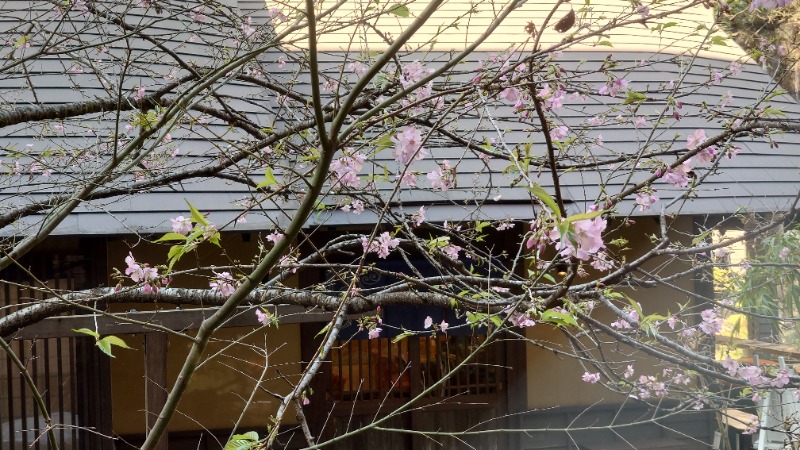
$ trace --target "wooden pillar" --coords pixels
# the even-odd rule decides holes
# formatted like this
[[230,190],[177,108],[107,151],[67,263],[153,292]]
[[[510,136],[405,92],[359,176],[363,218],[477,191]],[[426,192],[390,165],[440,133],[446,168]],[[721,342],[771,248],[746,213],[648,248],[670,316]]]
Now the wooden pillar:
[[[425,339],[418,336],[412,336],[405,339],[408,346],[409,361],[413,365],[409,368],[410,374],[410,397],[413,398],[420,394],[422,390],[421,367],[420,340]],[[413,408],[411,412],[410,423],[411,429],[417,431],[425,430],[426,426],[424,422],[423,412]],[[411,449],[422,449],[426,448],[426,444],[429,444],[428,439],[420,435],[411,435]],[[426,346],[426,355],[429,349]]]
[[[146,428],[148,435],[160,412],[166,402],[168,390],[167,379],[167,335],[163,333],[146,333],[144,354],[145,360],[145,376],[146,380],[145,397]],[[154,450],[168,450],[168,433],[164,433]]]

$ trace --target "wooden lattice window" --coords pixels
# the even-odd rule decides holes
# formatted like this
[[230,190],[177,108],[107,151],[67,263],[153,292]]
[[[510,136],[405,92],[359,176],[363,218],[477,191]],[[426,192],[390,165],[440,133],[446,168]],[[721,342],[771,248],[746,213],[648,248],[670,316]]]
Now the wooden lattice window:
[[342,340],[334,349],[331,356],[332,367],[331,374],[333,398],[337,400],[383,400],[389,398],[406,398],[419,393],[432,386],[452,372],[449,378],[429,392],[427,396],[441,398],[466,395],[497,394],[502,388],[499,360],[495,345],[487,346],[465,365],[453,373],[458,365],[486,339],[486,335],[448,335],[440,333],[436,335],[410,337],[394,343],[391,338]]

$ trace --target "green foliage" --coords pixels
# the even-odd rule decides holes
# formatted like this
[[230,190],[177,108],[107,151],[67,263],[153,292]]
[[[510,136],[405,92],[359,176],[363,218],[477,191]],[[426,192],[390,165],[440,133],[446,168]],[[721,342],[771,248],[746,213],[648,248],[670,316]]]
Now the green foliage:
[[474,312],[470,312],[468,311],[466,315],[467,321],[472,329],[473,328],[485,325],[487,321],[498,327],[502,325],[503,319],[499,316],[495,314],[491,314]]
[[544,322],[552,323],[558,326],[563,327],[572,326],[577,327],[579,326],[577,321],[573,315],[569,313],[553,309],[549,309],[541,313],[540,319]]
[[[732,268],[718,272],[715,276],[716,280],[721,283],[721,294],[734,300],[745,311],[779,317],[800,317],[800,253],[800,226],[790,230],[773,234],[760,240],[757,244],[750,261],[750,268]],[[800,335],[793,325],[784,331],[785,343],[800,343]]]
[[628,90],[626,98],[623,102],[623,105],[625,105],[643,102],[647,100],[647,96],[639,92]]
[[231,440],[226,443],[224,450],[254,450],[258,448],[259,444],[259,434],[253,431],[232,436]]
[[211,225],[202,213],[200,213],[188,200],[186,201],[191,213],[190,219],[195,225],[189,234],[185,235],[174,232],[169,232],[154,241],[157,242],[163,242],[178,241],[182,243],[171,246],[167,256],[168,263],[167,266],[167,272],[171,272],[175,264],[187,253],[193,250],[202,242],[207,241],[219,247],[221,246],[220,242],[221,236],[219,232]]
[[275,177],[271,168],[268,167],[265,169],[264,180],[256,186],[259,189],[266,187],[270,187],[272,186],[279,185]]
[[553,214],[560,218],[561,214],[560,209],[553,198],[542,188],[538,184],[534,183],[534,186],[526,188],[550,209]]
[[126,344],[124,340],[116,336],[110,335],[103,338],[96,332],[87,328],[81,328],[79,329],[72,329],[73,332],[87,335],[93,337],[96,342],[96,346],[104,353],[110,357],[114,358],[115,357],[112,353],[112,345],[126,349],[133,349]]
[[395,4],[392,8],[389,9],[389,13],[396,15],[400,17],[409,17],[410,13],[409,9],[405,6],[399,4]]

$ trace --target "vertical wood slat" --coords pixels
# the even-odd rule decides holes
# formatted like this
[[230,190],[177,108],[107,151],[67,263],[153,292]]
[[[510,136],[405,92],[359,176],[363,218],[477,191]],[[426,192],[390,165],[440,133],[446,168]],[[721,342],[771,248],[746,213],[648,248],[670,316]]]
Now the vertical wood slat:
[[[167,350],[168,342],[167,335],[163,333],[145,333],[145,351],[146,385],[145,396],[146,428],[148,435],[158,417],[167,399]],[[155,447],[156,450],[168,450],[168,433],[164,433]]]
[[[76,349],[77,343],[77,338],[73,337],[68,338],[69,344],[67,348],[69,355],[68,359],[70,367],[70,372],[73,376],[74,380],[71,384],[72,393],[71,398],[71,407],[70,409],[74,418],[79,410],[78,407],[79,379],[77,376],[77,353]],[[73,420],[71,431],[72,438],[72,442],[77,443],[79,439],[78,420]]]
[[[37,450],[41,450],[41,439],[36,439],[39,431],[41,428],[41,422],[40,418],[42,414],[35,400],[36,393],[31,392],[31,415],[33,425],[31,434],[33,438],[32,446]],[[29,365],[31,377],[37,387],[37,391],[41,395],[42,393],[38,386],[42,386],[39,380],[39,353],[38,348],[42,340],[31,340],[30,363]]]

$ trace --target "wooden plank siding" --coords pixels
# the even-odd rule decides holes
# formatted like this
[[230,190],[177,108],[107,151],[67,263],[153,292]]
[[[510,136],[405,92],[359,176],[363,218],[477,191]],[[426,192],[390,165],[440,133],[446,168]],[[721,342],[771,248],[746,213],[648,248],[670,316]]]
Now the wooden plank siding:
[[[56,335],[46,336],[31,336],[27,339],[4,337],[31,375],[52,419],[59,445],[62,450],[112,450],[110,419],[110,382],[108,358],[99,356],[92,338],[65,331]],[[102,240],[65,239],[60,246],[64,252],[57,252],[48,244],[19,261],[19,265],[3,270],[0,288],[0,314],[6,315],[29,303],[52,296],[52,292],[87,288],[90,282],[97,282],[99,270],[103,270],[105,258],[91,258],[103,252]],[[35,449],[42,450],[49,448],[48,437],[44,434],[47,424],[19,370],[5,353],[0,358],[0,448],[11,450]],[[32,280],[27,274],[28,270],[43,278],[42,283]],[[82,246],[86,252],[83,257],[77,248]]]

